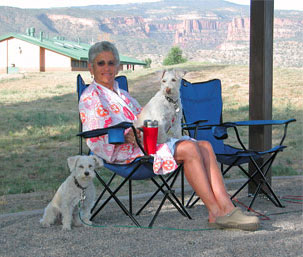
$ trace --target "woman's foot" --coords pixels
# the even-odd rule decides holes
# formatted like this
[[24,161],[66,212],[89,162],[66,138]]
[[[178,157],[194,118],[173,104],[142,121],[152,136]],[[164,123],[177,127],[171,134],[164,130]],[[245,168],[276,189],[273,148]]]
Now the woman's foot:
[[221,229],[221,227],[214,222],[208,222],[208,224],[207,224],[209,229]]
[[217,217],[215,222],[220,228],[239,229],[243,230],[254,231],[258,229],[259,225],[259,218],[255,216],[250,216],[246,215],[242,212],[240,208],[235,208],[234,210],[224,216],[221,216]]

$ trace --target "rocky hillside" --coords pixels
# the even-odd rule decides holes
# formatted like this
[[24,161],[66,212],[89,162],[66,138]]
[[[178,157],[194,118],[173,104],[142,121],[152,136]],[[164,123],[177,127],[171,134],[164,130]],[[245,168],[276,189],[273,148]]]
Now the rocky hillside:
[[[43,31],[45,35],[52,37],[60,35],[70,40],[87,42],[91,43],[100,40],[109,40],[115,42],[123,54],[143,59],[148,57],[153,60],[153,64],[161,62],[169,50],[174,45],[178,45],[182,48],[185,55],[191,60],[227,63],[248,63],[249,27],[249,8],[229,3],[222,0],[164,0],[160,2],[122,5],[77,7],[65,8],[39,9],[24,9],[4,7],[0,7],[0,35],[10,32],[24,33],[28,27],[35,27],[36,32]],[[274,28],[274,60],[276,65],[291,66],[303,66],[302,50],[303,27],[302,12],[296,11],[280,11],[275,13]]]

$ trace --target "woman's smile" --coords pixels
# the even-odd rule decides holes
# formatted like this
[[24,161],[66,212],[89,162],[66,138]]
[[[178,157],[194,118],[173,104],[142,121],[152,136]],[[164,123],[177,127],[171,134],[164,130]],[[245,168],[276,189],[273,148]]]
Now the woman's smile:
[[116,65],[115,59],[113,53],[111,52],[101,52],[95,59],[93,65],[89,65],[89,69],[91,73],[94,77],[94,80],[98,83],[110,89],[113,89],[114,80],[116,75],[118,71],[118,67]]

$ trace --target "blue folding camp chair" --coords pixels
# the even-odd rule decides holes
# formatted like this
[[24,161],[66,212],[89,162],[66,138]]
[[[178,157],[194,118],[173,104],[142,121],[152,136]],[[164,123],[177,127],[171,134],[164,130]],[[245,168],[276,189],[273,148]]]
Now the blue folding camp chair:
[[[284,150],[286,146],[282,145],[286,136],[288,124],[296,119],[282,120],[261,120],[247,121],[229,122],[223,123],[222,113],[223,105],[221,93],[221,81],[217,79],[204,82],[195,83],[191,83],[183,79],[181,82],[181,100],[183,108],[184,119],[185,123],[183,129],[188,131],[190,136],[199,140],[204,140],[209,141],[212,145],[218,161],[221,165],[222,174],[225,175],[232,167],[237,166],[249,178],[231,197],[232,200],[247,184],[251,182],[256,184],[256,189],[249,207],[251,208],[258,194],[261,192],[267,196],[276,206],[283,207],[283,206],[272,188],[266,177],[278,153]],[[284,125],[284,133],[278,145],[265,151],[257,151],[247,149],[241,139],[238,130],[238,126],[265,126],[268,125]],[[228,138],[227,128],[233,128],[239,144],[237,147],[225,144],[224,139]],[[243,164],[247,164],[252,163],[256,171],[250,173],[243,168]],[[192,207],[199,199],[193,201],[194,193],[185,206]],[[260,166],[257,161],[262,158],[264,160]],[[261,179],[257,178],[258,175]]]
[[[156,193],[161,191],[163,194],[163,198],[159,206],[151,220],[148,226],[152,227],[162,207],[166,200],[169,200],[182,215],[190,219],[191,217],[175,194],[172,188],[181,170],[182,166],[178,167],[175,172],[171,173],[165,180],[162,175],[158,176],[162,184],[160,185],[154,178],[155,175],[153,171],[153,157],[146,154],[136,134],[136,130],[132,124],[128,122],[123,122],[114,126],[90,131],[82,132],[82,125],[80,120],[79,131],[80,140],[79,144],[80,154],[83,154],[82,142],[82,138],[89,138],[101,136],[109,133],[117,128],[122,129],[130,128],[131,127],[134,132],[137,143],[145,155],[134,160],[132,163],[123,165],[119,164],[113,164],[107,163],[104,159],[104,167],[110,170],[114,174],[106,184],[99,172],[95,171],[97,178],[104,187],[104,188],[97,200],[92,210],[91,220],[93,220],[98,213],[102,210],[109,201],[113,198],[127,216],[128,215],[135,225],[141,227],[139,223],[132,213],[132,204],[131,181],[134,180],[142,180],[149,179],[156,185],[157,189]],[[118,198],[117,194],[126,182],[130,182],[129,187],[129,211],[125,206]],[[78,101],[87,86],[80,75],[77,76],[77,83]],[[127,80],[125,76],[120,76],[115,79],[119,82],[119,87],[125,90],[128,90]],[[124,178],[123,180],[117,188],[111,190],[111,183],[116,175],[118,175]],[[107,199],[106,198],[100,207],[98,205],[106,190],[110,195]],[[150,201],[150,199],[140,210],[137,214],[141,212]]]

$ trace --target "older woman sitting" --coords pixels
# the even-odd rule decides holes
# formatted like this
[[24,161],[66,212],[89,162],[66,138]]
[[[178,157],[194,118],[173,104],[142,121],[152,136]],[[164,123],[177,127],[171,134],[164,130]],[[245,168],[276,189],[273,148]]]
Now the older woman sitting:
[[[201,198],[208,210],[209,215],[208,220],[210,224],[215,224],[221,228],[234,228],[246,230],[256,230],[259,225],[259,219],[255,216],[249,216],[244,214],[240,208],[236,208],[232,203],[226,190],[220,170],[217,164],[216,157],[209,142],[192,140],[176,139],[173,145],[169,143],[162,144],[157,146],[157,151],[155,155],[155,162],[159,162],[154,167],[155,173],[164,173],[172,171],[177,167],[177,163],[183,163],[186,178],[199,197]],[[97,43],[90,48],[89,53],[89,70],[94,79],[90,85],[84,92],[81,97],[79,104],[79,109],[84,131],[102,128],[117,124],[123,121],[133,122],[141,111],[141,107],[135,99],[129,95],[129,93],[119,88],[118,84],[115,79],[119,69],[120,62],[118,50],[112,43],[104,41]],[[94,153],[107,161],[111,163],[128,163],[132,161],[137,157],[144,155],[136,144],[132,129],[128,129],[125,133],[125,143],[118,145],[109,144],[107,135],[96,138],[87,139],[87,145]]]

